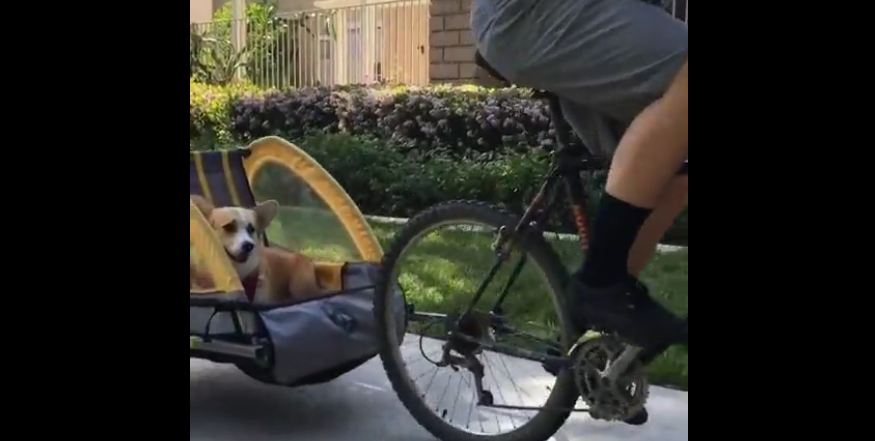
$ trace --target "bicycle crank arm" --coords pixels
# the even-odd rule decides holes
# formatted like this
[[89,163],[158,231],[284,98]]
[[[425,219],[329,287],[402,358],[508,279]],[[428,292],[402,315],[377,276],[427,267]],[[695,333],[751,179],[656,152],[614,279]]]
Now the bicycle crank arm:
[[643,348],[632,346],[626,346],[622,353],[620,355],[615,361],[609,363],[602,375],[603,378],[607,378],[612,382],[616,382],[621,375],[625,373],[643,350]]

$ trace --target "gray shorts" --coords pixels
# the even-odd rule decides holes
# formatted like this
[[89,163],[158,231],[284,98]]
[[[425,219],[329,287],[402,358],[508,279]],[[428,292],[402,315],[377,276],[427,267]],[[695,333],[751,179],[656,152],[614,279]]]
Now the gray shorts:
[[510,81],[523,86],[548,90],[560,96],[565,117],[587,146],[596,153],[611,156],[625,128],[645,107],[663,95],[673,78],[687,58],[687,26],[657,7],[638,0],[473,0],[471,19],[474,36],[483,57]]

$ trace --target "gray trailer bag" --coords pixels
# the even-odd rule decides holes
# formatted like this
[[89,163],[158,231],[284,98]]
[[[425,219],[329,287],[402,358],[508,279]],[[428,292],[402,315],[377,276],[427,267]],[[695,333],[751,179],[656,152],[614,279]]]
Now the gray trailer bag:
[[[272,365],[266,368],[244,361],[237,363],[244,372],[261,381],[286,385],[297,385],[330,380],[360,365],[378,353],[380,342],[373,309],[374,289],[380,269],[379,265],[371,263],[346,263],[342,272],[343,290],[333,295],[296,304],[254,312],[250,311],[217,312],[207,307],[190,307],[190,327],[192,332],[203,333],[207,322],[213,314],[209,327],[212,338],[217,339],[236,334],[232,315],[237,314],[243,331],[247,334],[268,337],[272,351]],[[405,311],[400,289],[393,289],[397,306],[396,317],[399,331],[404,329]]]

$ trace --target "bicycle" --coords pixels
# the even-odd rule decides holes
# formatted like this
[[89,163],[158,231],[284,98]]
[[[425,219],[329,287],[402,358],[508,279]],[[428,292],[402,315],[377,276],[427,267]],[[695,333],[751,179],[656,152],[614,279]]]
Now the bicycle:
[[[482,202],[452,201],[428,208],[411,218],[394,240],[383,258],[383,275],[377,284],[374,308],[381,340],[380,357],[394,390],[413,417],[432,434],[443,441],[530,441],[547,439],[558,431],[573,411],[588,412],[593,418],[642,424],[646,421],[647,378],[642,368],[667,348],[647,350],[626,345],[614,336],[590,331],[580,335],[571,323],[564,293],[569,274],[556,251],[544,238],[544,229],[563,186],[567,194],[581,250],[586,251],[588,226],[583,175],[604,165],[584,147],[573,148],[570,142],[571,131],[555,95],[546,91],[535,91],[535,98],[547,99],[556,134],[556,145],[548,175],[521,217]],[[419,239],[435,248],[443,241],[453,241],[477,258],[476,244],[489,242],[488,254],[493,257],[492,264],[481,283],[466,283],[461,277],[468,274],[467,264],[454,266],[457,279],[443,280],[422,271],[436,259],[413,257],[413,269],[421,273],[406,278],[417,290],[422,303],[440,305],[447,291],[475,289],[468,303],[446,306],[447,312],[422,312],[409,300],[398,271],[413,246]],[[533,312],[532,302],[510,296],[511,288],[518,281],[530,290],[534,279],[523,270],[530,260],[537,267],[552,301],[552,311]],[[516,261],[488,311],[475,309],[504,265]],[[534,379],[519,385],[508,364],[536,373]],[[415,282],[430,278],[447,284],[444,290],[421,289]],[[426,398],[433,385],[445,382],[444,391],[435,405]],[[477,53],[476,62],[494,77],[510,84]],[[508,404],[514,394],[523,402],[524,395],[542,405]],[[519,319],[509,317],[508,301],[523,312]],[[401,308],[405,316],[405,329],[397,329],[395,318]],[[443,403],[454,383],[453,374],[458,374],[455,397]],[[403,356],[419,352],[423,359],[407,364]],[[399,306],[391,294],[401,288],[405,304]],[[534,415],[519,426],[511,415]],[[501,366],[507,372],[504,386],[498,381]],[[413,368],[425,360],[426,370],[416,373]],[[431,239],[422,239],[445,227],[449,229]],[[503,365],[494,369],[489,362],[499,359]],[[467,406],[467,423],[464,407],[457,413],[460,400]],[[581,397],[588,407],[574,407]],[[424,389],[416,381],[430,378]],[[478,412],[472,429],[472,417],[475,407]],[[490,434],[485,428],[494,425],[496,432]],[[463,385],[472,390],[470,394],[461,392]],[[429,296],[440,297],[438,301],[427,300]]]

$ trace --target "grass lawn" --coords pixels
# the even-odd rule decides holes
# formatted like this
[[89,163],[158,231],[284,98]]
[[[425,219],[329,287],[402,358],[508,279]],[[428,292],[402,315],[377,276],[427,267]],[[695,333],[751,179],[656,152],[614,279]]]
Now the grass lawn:
[[[470,299],[492,262],[492,253],[489,246],[493,236],[484,232],[439,230],[422,238],[420,243],[410,251],[403,262],[399,281],[409,299],[422,311],[455,312]],[[352,243],[340,223],[325,211],[308,209],[299,211],[284,206],[277,220],[268,231],[270,239],[318,259],[335,260],[358,260]],[[555,325],[555,315],[545,283],[533,264],[526,264],[504,303],[506,310],[513,313],[517,319],[515,324],[531,332],[548,331]],[[682,316],[687,314],[688,274],[688,252],[683,250],[669,253],[658,254],[643,276],[653,295]],[[649,367],[650,380],[655,384],[670,385],[686,390],[688,385],[688,355],[686,349],[677,347],[666,352]],[[576,241],[549,240],[570,272],[578,267],[582,258]],[[401,226],[397,225],[372,223],[372,228],[385,250]],[[509,277],[511,265],[503,265],[507,269],[497,274],[481,304],[496,298],[503,282]]]

